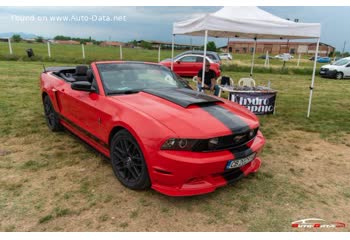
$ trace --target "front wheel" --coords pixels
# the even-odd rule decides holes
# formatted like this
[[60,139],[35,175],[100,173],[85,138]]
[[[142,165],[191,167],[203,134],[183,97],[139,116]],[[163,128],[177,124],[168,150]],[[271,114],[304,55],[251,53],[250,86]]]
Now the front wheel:
[[337,72],[336,77],[337,80],[341,80],[343,77],[343,73],[339,72]]
[[111,142],[110,152],[111,158],[112,167],[115,174],[119,181],[125,186],[131,189],[136,190],[147,189],[150,185],[150,181],[146,164],[142,151],[134,137],[126,130],[121,130],[115,134]]
[[45,116],[46,122],[50,130],[54,132],[59,131],[61,131],[63,128],[64,127],[60,124],[59,117],[54,108],[48,95],[46,95],[43,100]]

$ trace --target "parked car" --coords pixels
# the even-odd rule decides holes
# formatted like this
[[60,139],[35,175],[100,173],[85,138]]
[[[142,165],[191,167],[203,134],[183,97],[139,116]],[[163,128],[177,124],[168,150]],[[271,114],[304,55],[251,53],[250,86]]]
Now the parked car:
[[[192,54],[187,54],[183,55],[179,56],[181,57],[174,58],[173,69],[174,72],[181,76],[190,77],[196,76],[198,73],[203,67],[203,57],[202,55]],[[211,59],[208,56],[206,57],[207,61],[211,64],[210,69],[212,69],[215,73],[218,78],[221,74],[220,65],[216,63]],[[169,60],[164,60],[159,63],[169,68],[171,68],[171,59],[167,59]]]
[[[40,75],[40,85],[46,122],[50,130],[59,131],[65,128],[76,135],[110,159],[114,174],[123,185],[134,190],[151,188],[164,194],[172,196],[185,196],[209,193],[220,187],[236,181],[252,173],[257,172],[261,165],[260,153],[266,141],[260,131],[258,118],[245,107],[232,102],[192,90],[169,69],[158,64],[135,62],[103,61],[105,62],[93,62],[90,67],[85,66],[48,68]],[[67,149],[73,147],[67,143]]]
[[321,67],[319,72],[322,77],[334,78],[339,79],[346,78],[350,77],[350,57],[348,57],[339,60],[332,64],[328,64]]
[[[316,56],[313,56],[309,58],[310,61],[314,61],[315,57]],[[317,59],[321,57],[319,56],[317,56]]]
[[[257,58],[262,59],[266,59],[267,56],[265,55],[261,55]],[[274,58],[273,57],[269,55],[268,58],[270,59]]]
[[273,57],[276,59],[280,59],[283,60],[284,59],[288,59],[289,60],[294,58],[294,56],[288,53],[282,53],[284,54],[280,54]]
[[331,59],[328,57],[319,57],[317,60],[317,62],[322,63],[327,63],[331,62]]
[[[212,51],[207,51],[206,53],[206,57],[207,55],[212,61],[213,59],[213,62],[220,64],[221,62],[220,56],[216,52]],[[189,51],[186,51],[174,57],[174,58],[178,58],[185,55],[189,54],[204,55],[204,51],[198,50],[193,50]],[[166,60],[168,60],[167,58]]]
[[232,60],[233,58],[231,54],[229,53],[223,53],[219,54],[220,59],[223,60]]

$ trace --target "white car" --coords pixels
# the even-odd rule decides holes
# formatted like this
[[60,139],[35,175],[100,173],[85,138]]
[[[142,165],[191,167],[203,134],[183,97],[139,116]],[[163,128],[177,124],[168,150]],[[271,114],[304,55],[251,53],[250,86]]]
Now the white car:
[[340,59],[332,64],[323,65],[320,70],[320,72],[319,72],[322,77],[337,78],[335,79],[349,78],[350,76],[350,57],[346,57],[348,58],[344,58]]
[[223,53],[219,54],[220,59],[223,60],[232,60],[233,58],[231,54],[229,53]]
[[285,59],[289,60],[294,58],[294,56],[288,53],[285,53],[277,55],[273,58],[278,59],[285,60]]

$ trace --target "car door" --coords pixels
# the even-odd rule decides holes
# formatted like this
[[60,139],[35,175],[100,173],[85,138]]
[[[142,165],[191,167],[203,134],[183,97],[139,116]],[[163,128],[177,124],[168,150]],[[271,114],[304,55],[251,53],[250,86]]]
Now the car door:
[[78,93],[71,88],[71,83],[69,82],[64,82],[64,84],[59,84],[61,85],[56,86],[55,90],[59,107],[60,114],[61,116],[65,121],[77,124],[77,115],[75,111],[76,100],[76,96]]
[[103,140],[106,135],[107,137],[107,129],[102,125],[106,120],[108,118],[103,111],[104,107],[100,104],[102,103],[105,97],[100,95],[98,87],[94,78],[92,84],[96,90],[96,92],[92,92],[76,91],[79,92],[75,94],[76,102],[74,106],[74,110],[77,114],[76,113],[76,117],[78,125],[86,131],[85,134],[91,138],[99,143]]
[[344,71],[344,77],[350,77],[350,64],[349,62],[346,66],[345,64]]
[[175,72],[181,76],[195,76],[196,74],[193,75],[194,70],[193,70],[196,66],[196,56],[183,56],[176,60],[176,61],[174,64],[174,72]]

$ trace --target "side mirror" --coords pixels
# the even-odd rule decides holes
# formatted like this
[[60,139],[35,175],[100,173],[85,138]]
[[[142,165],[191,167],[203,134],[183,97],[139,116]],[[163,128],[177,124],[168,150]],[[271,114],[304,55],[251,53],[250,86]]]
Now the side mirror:
[[346,66],[346,67],[350,67],[350,64],[349,64],[347,65]]
[[175,62],[178,64],[182,63],[178,60],[178,61]]
[[92,84],[90,82],[86,81],[75,81],[77,82],[72,82],[71,87],[73,90],[82,91],[90,92],[94,92],[96,91],[94,87],[92,87]]

